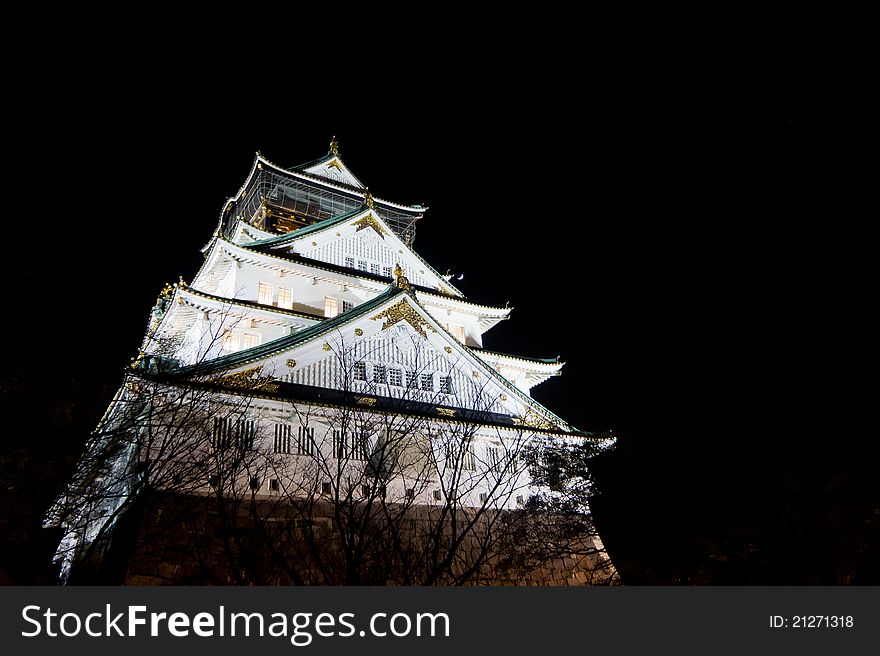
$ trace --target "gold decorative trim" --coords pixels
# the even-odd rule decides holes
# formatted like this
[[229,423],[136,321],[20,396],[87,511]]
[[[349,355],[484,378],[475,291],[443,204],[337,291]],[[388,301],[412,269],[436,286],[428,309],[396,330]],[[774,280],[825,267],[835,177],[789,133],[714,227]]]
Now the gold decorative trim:
[[327,168],[335,168],[341,172],[342,168],[340,163],[337,159],[333,159],[327,163]]
[[367,208],[372,209],[374,208],[374,199],[368,188],[365,190],[364,203]]
[[334,135],[331,140],[329,148],[330,153],[335,157],[339,157],[339,152],[338,148],[339,144],[337,137]]
[[263,368],[263,364],[259,366],[236,373],[226,375],[214,381],[224,385],[241,388],[274,392],[278,390],[279,384],[271,378],[259,376]]
[[297,363],[295,359],[288,359],[286,362],[287,367],[291,369],[295,368]]
[[351,225],[357,226],[356,232],[368,228],[372,228],[384,240],[386,232],[372,214],[368,214],[353,222]]
[[360,328],[356,328],[354,331],[355,336],[357,336],[359,337],[363,335],[363,330]]
[[508,399],[507,395],[503,393],[500,396],[500,400],[503,401],[507,401]]
[[472,377],[475,379],[479,379],[481,376],[479,371],[475,370],[472,373]]
[[405,321],[423,338],[427,340],[427,334],[425,328],[434,332],[436,332],[407,301],[403,299],[393,306],[371,317],[371,320],[385,319],[381,330],[386,330],[401,321]]
[[447,354],[452,354],[453,350],[452,347],[449,346],[445,346],[444,349]]
[[374,397],[368,397],[360,396],[356,398],[356,402],[361,405],[373,406],[377,403],[377,399]]
[[436,410],[437,414],[445,416],[453,417],[457,415],[456,409],[437,407]]
[[513,422],[515,425],[548,430],[557,430],[559,427],[545,418],[539,415],[529,408],[523,416],[513,416]]
[[322,347],[323,350],[328,352],[331,351],[331,347],[328,343],[324,343]]

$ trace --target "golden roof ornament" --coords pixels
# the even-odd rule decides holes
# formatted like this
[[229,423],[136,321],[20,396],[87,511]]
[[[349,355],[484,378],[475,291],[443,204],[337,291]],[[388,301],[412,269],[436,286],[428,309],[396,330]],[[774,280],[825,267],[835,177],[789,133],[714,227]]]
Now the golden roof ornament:
[[410,283],[408,279],[404,274],[402,268],[398,262],[395,266],[394,272],[395,286],[400,289],[404,291],[411,291]]
[[331,140],[329,148],[330,148],[330,154],[335,157],[339,157],[338,142],[338,138],[334,135]]
[[365,206],[369,209],[374,209],[374,201],[373,197],[368,188],[366,188],[365,191],[364,202]]

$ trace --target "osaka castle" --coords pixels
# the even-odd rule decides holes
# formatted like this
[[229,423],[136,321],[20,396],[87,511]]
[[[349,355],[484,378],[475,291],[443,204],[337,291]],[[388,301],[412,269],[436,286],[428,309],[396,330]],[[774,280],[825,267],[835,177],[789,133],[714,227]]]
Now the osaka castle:
[[611,446],[615,438],[580,431],[531,397],[532,388],[561,373],[563,362],[484,349],[484,334],[510,316],[511,308],[474,303],[414,250],[417,225],[427,208],[376,197],[343,163],[335,137],[325,157],[286,169],[257,154],[243,185],[223,206],[194,277],[164,286],[150,314],[147,330],[121,386],[87,444],[74,476],[46,519],[46,527],[59,532],[56,562],[62,582],[98,581],[148,585],[174,583],[271,584],[518,584],[559,585],[609,583],[616,576],[584,504],[572,503],[573,493],[591,485],[585,471],[571,485],[560,484],[549,463],[574,454],[597,453]]

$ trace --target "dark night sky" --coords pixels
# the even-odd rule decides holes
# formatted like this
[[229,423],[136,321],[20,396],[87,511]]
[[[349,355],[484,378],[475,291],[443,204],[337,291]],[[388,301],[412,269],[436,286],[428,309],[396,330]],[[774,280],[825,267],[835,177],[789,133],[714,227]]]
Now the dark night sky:
[[[194,276],[224,200],[242,184],[257,149],[282,167],[322,156],[332,135],[339,136],[342,159],[379,197],[431,207],[418,229],[415,248],[438,269],[464,272],[463,291],[478,302],[515,305],[512,319],[486,334],[485,345],[498,350],[566,360],[564,374],[535,390],[537,399],[582,429],[616,429],[621,445],[600,467],[610,545],[638,543],[651,530],[674,530],[711,518],[712,548],[718,548],[723,527],[755,516],[761,499],[777,498],[777,479],[804,439],[858,455],[875,432],[876,386],[867,374],[877,363],[875,219],[868,200],[873,133],[865,91],[842,59],[780,57],[769,62],[678,56],[625,59],[610,51],[582,66],[567,49],[565,66],[524,58],[467,69],[432,69],[408,84],[376,77],[332,86],[311,73],[308,84],[292,73],[251,83],[201,75],[202,68],[138,66],[122,80],[103,72],[53,71],[50,92],[37,76],[25,74],[14,83],[39,100],[21,111],[7,156],[17,169],[6,236],[10,311],[1,323],[13,342],[6,369],[44,367],[50,376],[113,377],[135,352],[155,296],[165,282]],[[671,509],[680,523],[662,527],[646,518]],[[745,509],[732,500],[744,485],[758,490]],[[720,518],[700,498],[727,503]],[[776,515],[754,520],[759,533]]]

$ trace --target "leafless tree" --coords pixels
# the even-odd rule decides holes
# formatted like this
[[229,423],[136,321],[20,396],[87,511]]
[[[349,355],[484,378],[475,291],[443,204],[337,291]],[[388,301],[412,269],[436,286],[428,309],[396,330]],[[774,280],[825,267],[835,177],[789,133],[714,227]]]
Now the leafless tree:
[[[66,528],[58,556],[66,567],[77,561],[98,569],[119,520],[140,503],[140,526],[134,529],[126,580],[134,583],[165,582],[257,584],[352,584],[445,585],[551,582],[553,562],[587,555],[596,580],[609,578],[610,564],[599,552],[587,505],[591,484],[552,464],[591,454],[583,440],[567,440],[541,428],[501,421],[497,388],[486,376],[443,380],[436,390],[437,359],[416,335],[398,337],[390,362],[400,362],[394,382],[386,365],[367,365],[375,348],[363,343],[348,344],[338,331],[325,344],[336,364],[331,385],[325,389],[299,387],[270,371],[247,375],[220,372],[181,378],[178,364],[163,357],[159,348],[129,371],[109,413],[93,437],[68,492],[53,511],[53,521]],[[219,329],[209,342],[223,339]]]

